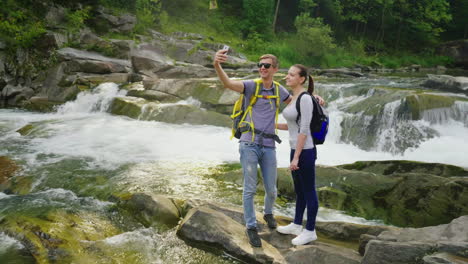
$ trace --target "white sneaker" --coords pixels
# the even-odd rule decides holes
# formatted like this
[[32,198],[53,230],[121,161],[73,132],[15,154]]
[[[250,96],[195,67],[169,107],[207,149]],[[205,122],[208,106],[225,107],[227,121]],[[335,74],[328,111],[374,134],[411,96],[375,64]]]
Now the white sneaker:
[[278,226],[277,229],[278,232],[284,234],[288,234],[297,235],[301,234],[303,227],[302,229],[302,225],[298,225],[294,223],[290,223],[289,225],[283,226]]
[[297,246],[300,245],[304,245],[317,239],[317,236],[315,230],[314,231],[310,231],[306,229],[304,229],[296,238],[292,239],[292,244]]

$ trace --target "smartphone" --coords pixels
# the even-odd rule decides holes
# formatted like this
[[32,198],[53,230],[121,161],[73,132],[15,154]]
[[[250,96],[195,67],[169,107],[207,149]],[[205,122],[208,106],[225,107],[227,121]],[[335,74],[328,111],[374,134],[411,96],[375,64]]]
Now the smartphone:
[[[229,51],[230,47],[228,45],[224,45],[223,48],[223,50],[225,50]],[[224,53],[227,54],[227,53],[228,52]]]

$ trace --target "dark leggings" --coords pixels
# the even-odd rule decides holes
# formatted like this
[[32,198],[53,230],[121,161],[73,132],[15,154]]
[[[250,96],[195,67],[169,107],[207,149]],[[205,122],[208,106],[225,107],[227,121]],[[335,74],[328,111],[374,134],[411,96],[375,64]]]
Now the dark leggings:
[[[305,209],[307,208],[307,218],[306,229],[312,232],[315,228],[315,223],[319,205],[315,184],[315,170],[316,148],[311,149],[303,149],[299,158],[298,165],[299,169],[295,171],[292,171],[292,175],[296,194],[296,206],[294,223],[302,226],[303,217]],[[293,148],[290,155],[290,160],[292,161],[295,151]]]

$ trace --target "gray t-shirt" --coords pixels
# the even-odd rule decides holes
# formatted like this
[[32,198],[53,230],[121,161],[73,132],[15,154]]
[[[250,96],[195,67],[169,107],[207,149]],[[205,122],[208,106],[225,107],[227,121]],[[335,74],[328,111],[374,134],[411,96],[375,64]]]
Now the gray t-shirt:
[[[257,101],[252,108],[252,116],[255,128],[269,134],[275,134],[275,124],[276,102],[275,98],[271,99],[257,98]],[[251,96],[255,93],[256,83],[252,80],[242,82],[244,83],[245,105],[249,104]],[[270,147],[275,147],[275,141],[270,138],[263,138],[262,141],[256,133],[254,142],[259,144],[263,141],[262,145]],[[274,85],[268,89],[263,88],[263,82],[260,86],[259,95],[275,95],[275,89]],[[290,95],[288,91],[284,87],[280,85],[279,89],[280,103],[288,99]],[[252,142],[252,132],[246,132],[241,135],[240,141]],[[245,120],[250,122],[250,116],[248,113]]]
[[289,140],[291,149],[296,149],[298,135],[299,133],[307,135],[307,137],[303,149],[310,149],[314,148],[314,145],[310,130],[310,124],[312,116],[313,105],[311,95],[306,94],[301,97],[300,106],[301,116],[299,120],[299,126],[296,121],[298,114],[296,107],[297,98],[293,99],[283,111],[282,113],[287,122],[288,126],[289,136]]

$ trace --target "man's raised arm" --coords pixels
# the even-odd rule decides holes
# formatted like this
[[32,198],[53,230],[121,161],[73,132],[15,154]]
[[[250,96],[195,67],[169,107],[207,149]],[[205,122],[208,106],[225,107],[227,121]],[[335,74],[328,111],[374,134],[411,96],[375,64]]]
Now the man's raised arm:
[[227,54],[228,50],[220,50],[216,52],[213,63],[214,67],[215,70],[219,78],[223,84],[225,88],[227,88],[237,92],[242,93],[244,90],[244,85],[242,81],[235,80],[231,80],[227,74],[225,72],[221,66],[221,63],[223,63],[227,61]]

